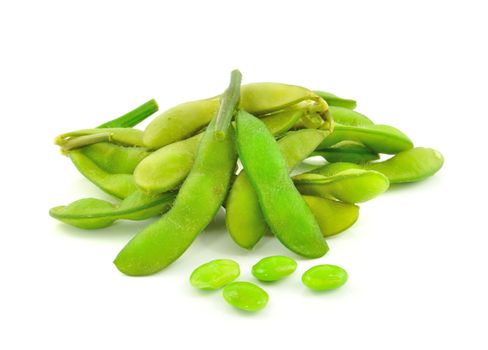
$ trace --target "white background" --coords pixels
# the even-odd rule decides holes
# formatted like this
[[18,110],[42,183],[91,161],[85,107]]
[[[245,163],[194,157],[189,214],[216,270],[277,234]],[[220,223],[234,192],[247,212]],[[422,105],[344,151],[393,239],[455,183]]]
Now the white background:
[[[334,1],[132,1],[2,1],[0,7],[0,87],[2,164],[0,278],[0,349],[176,349],[189,347],[201,349],[297,348],[308,349],[487,349],[486,335],[488,314],[486,201],[487,63],[487,13],[482,1]],[[88,196],[108,198],[78,174],[52,143],[54,136],[65,131],[93,126],[122,114],[154,96],[163,110],[180,102],[214,95],[224,90],[232,68],[240,68],[245,82],[274,81],[327,90],[358,100],[358,109],[377,122],[394,125],[409,135],[417,145],[438,148],[447,159],[439,175],[419,184],[399,187],[362,206],[358,224],[340,236],[329,240],[331,252],[317,261],[299,261],[299,270],[290,279],[265,287],[271,297],[268,307],[260,313],[251,315],[238,312],[225,303],[219,293],[199,293],[186,282],[193,268],[213,258],[234,258],[241,264],[242,280],[251,280],[250,267],[263,256],[288,253],[275,241],[267,238],[251,253],[235,247],[225,230],[223,215],[219,215],[182,258],[166,270],[152,277],[134,278],[121,275],[111,262],[120,248],[147,223],[120,223],[106,230],[82,231],[57,222],[48,216],[48,208]],[[300,273],[316,263],[335,263],[347,268],[351,279],[342,289],[328,293],[311,293],[300,284]]]

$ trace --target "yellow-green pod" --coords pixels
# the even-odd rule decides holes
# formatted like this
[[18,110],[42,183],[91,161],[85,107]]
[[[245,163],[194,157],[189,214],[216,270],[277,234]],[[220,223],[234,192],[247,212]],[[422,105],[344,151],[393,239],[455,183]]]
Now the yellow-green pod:
[[354,224],[357,220],[359,216],[359,207],[356,205],[319,197],[315,196],[303,195],[302,196],[314,215],[325,238],[343,232]]
[[301,174],[293,177],[294,182],[298,190],[303,194],[311,195],[326,198],[336,199],[348,203],[358,203],[368,201],[386,191],[390,185],[387,177],[380,173],[375,171],[356,169],[351,169],[340,172],[335,175],[328,177],[317,174]]

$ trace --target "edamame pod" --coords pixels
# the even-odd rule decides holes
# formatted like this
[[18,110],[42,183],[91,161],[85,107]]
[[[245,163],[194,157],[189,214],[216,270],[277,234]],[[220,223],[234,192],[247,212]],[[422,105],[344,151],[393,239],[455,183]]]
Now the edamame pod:
[[87,198],[76,201],[66,206],[60,206],[52,208],[48,213],[53,217],[67,224],[84,229],[97,229],[107,227],[111,225],[117,220],[144,220],[156,215],[160,214],[169,209],[174,200],[176,193],[167,193],[156,196],[149,196],[137,191],[136,191],[123,200],[120,204],[115,205],[107,201],[93,198]]
[[329,92],[321,91],[317,91],[317,90],[313,92],[322,98],[327,102],[329,106],[335,106],[342,107],[350,109],[355,109],[357,104],[355,100],[341,98]]
[[379,159],[380,158],[379,154],[375,152],[368,147],[358,142],[350,141],[342,141],[330,147],[315,151],[312,155],[316,156],[320,156],[327,160],[329,163],[338,162],[365,163],[370,161]]
[[[226,224],[229,232],[234,241],[240,246],[247,249],[251,249],[269,229],[261,210],[257,195],[245,171],[241,171],[235,180],[233,184],[226,202]],[[312,129],[304,129],[289,133],[277,142],[280,150],[285,160],[289,171],[307,157],[323,139],[326,135],[325,131]]]
[[338,201],[314,196],[302,195],[305,201],[311,210],[319,225],[324,236],[327,237],[341,233],[353,225],[357,220],[359,216],[359,206]]
[[305,257],[314,258],[322,256],[328,251],[328,247],[322,236],[319,226],[313,215],[295,187],[288,174],[287,164],[280,151],[279,147],[271,134],[260,120],[241,109],[236,116],[237,134],[237,149],[245,170],[257,194],[261,208],[268,224],[275,235],[285,246],[294,252]]
[[328,164],[311,172],[317,174],[321,174],[325,176],[331,176],[348,169],[360,169],[377,171],[383,174],[389,179],[390,183],[403,183],[420,181],[435,174],[443,165],[444,159],[441,153],[431,148],[416,147],[412,149],[398,153],[389,159],[384,161],[363,164],[343,163],[334,163]]
[[360,142],[372,150],[377,153],[395,154],[405,150],[411,149],[413,145],[412,141],[404,134],[399,130],[391,126],[385,125],[361,125],[355,126],[339,124],[335,124],[334,130],[321,144],[318,148],[318,150],[331,147],[339,142],[346,140]]
[[128,197],[132,193],[137,190],[132,174],[112,174],[102,169],[93,161],[78,150],[73,150],[68,153],[68,155],[81,174],[105,192],[121,199]]
[[[145,145],[152,149],[156,149],[168,144],[190,137],[207,125],[213,117],[219,106],[219,101],[218,97],[208,99],[189,102],[174,107],[164,112],[152,121],[145,130],[143,140]],[[250,112],[260,116],[279,111],[305,100],[312,100],[317,101],[315,105],[323,109],[324,114],[327,109],[327,105],[318,101],[319,97],[309,90],[302,87],[284,84],[272,83],[256,83],[243,86],[241,89],[241,94],[240,107]]]
[[293,180],[299,191],[303,194],[318,196],[324,198],[336,199],[348,203],[358,203],[368,201],[386,191],[389,186],[388,178],[381,173],[372,170],[348,169],[328,177],[321,175],[308,173],[294,176]]
[[329,111],[335,123],[346,125],[355,126],[362,126],[375,125],[369,118],[364,115],[353,110],[341,107],[333,106],[329,106]]
[[[134,173],[134,178],[137,186],[145,192],[154,194],[161,193],[177,188],[184,180],[190,171],[193,164],[196,152],[203,133],[201,133],[187,139],[167,145],[155,151],[149,156],[140,162],[137,166]],[[279,112],[261,119],[271,132],[278,135],[290,129],[303,114],[302,110],[290,111]]]
[[90,159],[103,170],[113,174],[132,174],[139,163],[151,153],[146,148],[140,147],[127,147],[107,142],[101,142],[90,145],[78,149],[81,153]]
[[[237,158],[233,128],[216,130],[215,125],[228,125],[228,123],[218,123],[217,116],[212,121],[202,137],[192,169],[182,186],[172,207],[160,220],[147,227],[128,242],[115,259],[114,263],[119,270],[128,275],[147,275],[160,271],[169,265],[182,255],[201,231],[209,224],[222,204],[228,190],[231,178],[234,172]],[[219,105],[226,106],[225,110],[220,110],[217,115],[220,118],[231,119],[237,106],[241,76],[238,71],[233,71],[230,85],[222,97],[228,101]]]

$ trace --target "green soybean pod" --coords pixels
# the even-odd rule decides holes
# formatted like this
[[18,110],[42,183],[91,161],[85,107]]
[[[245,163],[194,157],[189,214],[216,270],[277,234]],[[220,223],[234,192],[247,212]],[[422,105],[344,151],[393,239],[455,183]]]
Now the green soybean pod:
[[[264,235],[269,229],[261,210],[257,195],[245,171],[241,171],[235,180],[228,196],[226,203],[226,226],[233,240],[240,246],[246,249],[251,249]],[[287,164],[288,170],[293,168],[307,157],[323,139],[328,134],[322,130],[310,129],[304,129],[302,130],[294,131],[287,134],[277,142],[281,152]]]
[[219,289],[236,279],[240,274],[239,264],[232,260],[226,259],[219,259],[211,261],[200,266],[194,270],[190,277],[190,284],[197,289],[208,290],[214,290]]
[[268,294],[260,287],[250,282],[233,282],[224,287],[223,294],[224,299],[231,305],[241,310],[253,312],[261,310],[267,305],[269,298]]
[[322,157],[331,163],[336,162],[366,163],[380,158],[379,154],[375,152],[368,147],[358,142],[350,141],[342,141],[330,147],[319,150],[314,151],[312,155]]
[[167,193],[156,196],[148,196],[136,190],[119,204],[116,205],[107,201],[94,198],[85,198],[74,202],[66,206],[60,206],[52,208],[49,213],[52,217],[60,221],[73,226],[84,229],[97,229],[107,227],[111,225],[117,220],[144,220],[164,212],[170,208],[177,193]]
[[[144,132],[143,140],[145,145],[149,148],[156,149],[161,147],[189,137],[193,135],[207,125],[215,114],[219,106],[219,96],[213,98],[202,100],[183,103],[164,112],[152,121],[147,127]],[[260,115],[282,110],[287,107],[315,96],[311,91],[302,87],[290,85],[274,83],[256,83],[242,86],[241,93],[240,107],[249,111]]]
[[413,145],[412,141],[403,133],[399,130],[391,126],[385,125],[365,125],[355,126],[339,124],[335,124],[334,130],[321,144],[318,148],[318,150],[330,147],[333,145],[345,140],[360,142],[372,150],[377,153],[395,154],[405,150],[411,149]]
[[306,271],[302,276],[302,281],[304,285],[313,290],[319,291],[323,291],[336,289],[342,286],[347,282],[348,276],[347,272],[341,267],[334,265],[324,264],[315,266]]
[[275,281],[282,279],[292,274],[296,270],[297,266],[296,261],[289,257],[285,256],[271,256],[262,259],[258,262],[252,267],[252,273],[255,278],[259,280],[268,282]]
[[329,106],[336,106],[351,109],[355,109],[357,104],[355,100],[341,98],[329,92],[321,91],[317,90],[313,92],[322,98],[327,102]]
[[315,196],[303,195],[302,196],[314,215],[321,229],[323,235],[326,237],[332,236],[340,233],[352,226],[357,220],[359,216],[359,207],[356,205],[319,197]]
[[433,175],[442,168],[444,158],[440,152],[431,148],[416,147],[416,148],[401,152],[384,161],[363,164],[343,163],[332,163],[311,171],[314,173],[329,176],[334,175],[348,169],[360,169],[377,171],[383,174],[389,179],[390,183],[404,183],[420,181],[425,179]]
[[329,106],[329,111],[335,123],[346,125],[355,126],[360,126],[375,125],[369,118],[362,114],[353,110],[346,108],[334,106]]
[[206,130],[200,143],[194,163],[190,173],[183,184],[171,209],[158,221],[147,227],[128,242],[115,259],[114,263],[119,270],[128,275],[138,276],[155,273],[163,269],[179,258],[183,254],[200,232],[204,230],[214,217],[225,199],[236,164],[237,157],[235,147],[235,141],[232,127],[216,131],[215,125],[229,125],[229,123],[217,123],[219,118],[231,119],[235,111],[239,97],[239,89],[241,76],[238,71],[232,71],[230,86],[224,94],[221,106],[225,106],[225,110],[220,109]]
[[121,199],[125,198],[137,190],[132,174],[112,174],[102,169],[93,161],[78,150],[73,150],[68,153],[68,155],[79,172],[95,185],[107,193]]
[[323,256],[328,250],[328,246],[324,240],[318,224],[310,210],[298,192],[288,174],[287,164],[280,151],[279,147],[271,134],[264,124],[259,119],[242,110],[237,113],[237,149],[244,168],[257,194],[262,211],[267,222],[275,236],[290,250],[305,257],[312,258]]
[[349,169],[328,177],[317,174],[301,174],[292,178],[299,191],[303,194],[312,195],[327,198],[336,199],[348,203],[361,203],[372,199],[385,192],[389,186],[389,181],[387,177],[381,173],[371,170]]
[[90,159],[101,168],[106,171],[113,174],[133,174],[135,169],[141,161],[151,154],[146,148],[140,147],[127,147],[107,142],[101,142],[93,144],[78,149],[81,153]]
[[149,193],[162,193],[176,188],[185,180],[193,165],[198,147],[203,136],[203,132],[190,138],[167,145],[155,151],[149,156],[140,162],[135,169],[134,174],[134,180],[138,187],[143,191]]

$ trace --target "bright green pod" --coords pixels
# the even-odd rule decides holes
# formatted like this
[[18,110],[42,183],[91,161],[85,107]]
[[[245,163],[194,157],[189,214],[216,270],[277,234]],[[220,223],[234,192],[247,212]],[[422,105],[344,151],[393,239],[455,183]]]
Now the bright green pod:
[[361,203],[372,199],[385,192],[389,186],[389,179],[381,173],[371,170],[349,169],[327,177],[322,175],[310,173],[301,174],[293,177],[293,180],[299,191],[303,194],[317,196],[324,198],[335,199],[348,203]]
[[[261,210],[259,203],[258,197],[245,171],[241,171],[235,180],[228,196],[226,203],[226,222],[227,228],[233,240],[240,246],[247,249],[251,249],[264,235],[269,229]],[[309,129],[304,129],[289,133],[277,142],[280,150],[286,162],[289,171],[305,159],[326,136],[326,132],[321,130]]]
[[226,301],[231,305],[241,310],[253,312],[258,311],[262,309],[267,305],[269,298],[268,294],[264,290],[258,286],[252,283],[248,282],[234,282],[227,285],[223,290],[223,296]]
[[68,155],[80,173],[90,181],[105,192],[118,198],[122,199],[127,197],[137,190],[132,174],[113,174],[106,171],[101,168],[94,162],[80,151],[78,150],[73,150],[68,153]]
[[350,109],[355,109],[357,105],[356,101],[351,99],[347,99],[341,98],[329,92],[321,91],[317,91],[317,90],[313,92],[322,98],[327,102],[329,106],[333,106],[342,107]]
[[[153,194],[162,193],[177,188],[184,180],[190,171],[193,164],[196,152],[203,133],[200,133],[190,138],[167,145],[157,150],[138,164],[134,172],[134,177],[136,184],[142,191]],[[303,114],[302,110],[294,111],[284,111],[262,118],[262,120],[270,131],[275,135],[281,134],[290,129]]]
[[326,264],[315,266],[306,271],[302,276],[302,281],[304,285],[313,290],[319,291],[323,291],[336,289],[342,286],[346,283],[348,279],[348,275],[346,271],[342,268],[338,266],[334,265]]
[[302,196],[314,215],[321,229],[323,235],[326,237],[332,236],[340,233],[352,226],[357,220],[359,216],[359,207],[356,205],[314,196],[302,195]]
[[260,281],[264,281],[268,282],[275,281],[282,279],[292,274],[296,270],[297,266],[296,261],[289,257],[285,256],[271,256],[262,259],[258,262],[252,267],[252,273],[254,277]]
[[343,163],[335,163],[327,164],[319,169],[315,169],[312,173],[320,174],[326,176],[331,176],[348,169],[356,169],[371,170],[379,172],[386,176],[391,183],[404,183],[420,181],[425,179],[433,175],[442,168],[444,159],[441,153],[431,148],[416,147],[416,148],[401,152],[390,158],[384,161],[363,164]]
[[[145,130],[143,140],[145,145],[153,150],[169,144],[188,138],[196,133],[207,125],[215,114],[219,106],[219,96],[214,98],[184,103],[170,109],[164,112],[152,121]],[[251,113],[258,115],[263,115],[278,111],[308,99],[317,99],[318,97],[308,89],[302,87],[284,84],[274,83],[257,83],[242,86],[241,93],[240,107]]]
[[369,118],[362,114],[350,109],[341,107],[333,106],[329,106],[329,111],[335,123],[346,125],[355,126],[362,126],[375,125]]
[[77,149],[84,155],[89,158],[102,169],[113,174],[133,174],[138,164],[145,158],[151,154],[146,148],[140,147],[127,147],[107,142],[100,142]]
[[380,158],[379,154],[375,152],[368,147],[358,142],[350,141],[342,141],[330,147],[315,151],[312,155],[322,157],[331,163],[338,162],[365,163],[371,161],[376,160]]
[[60,221],[73,226],[84,229],[97,229],[107,227],[111,225],[117,220],[144,220],[164,212],[169,209],[176,195],[175,193],[167,193],[157,196],[148,196],[138,191],[136,191],[123,200],[120,204],[116,205],[107,201],[93,198],[87,198],[76,201],[66,206],[60,206],[52,208],[49,213],[52,217]]
[[317,222],[307,205],[298,192],[288,174],[288,166],[273,136],[261,121],[247,112],[240,110],[236,116],[237,134],[237,148],[240,159],[258,197],[259,202],[265,218],[275,236],[290,250],[305,257],[314,258],[322,256],[328,251],[328,247],[323,237]]
[[190,172],[193,165],[198,147],[203,136],[203,132],[190,138],[167,145],[155,151],[139,163],[134,172],[134,178],[135,182],[140,189],[147,193],[162,193],[177,188],[184,180]]
[[[114,263],[119,270],[128,275],[137,276],[153,274],[167,267],[181,256],[192,243],[199,233],[203,231],[215,216],[222,204],[228,191],[231,179],[235,169],[237,158],[233,128],[229,127],[231,119],[235,112],[239,96],[240,76],[239,71],[233,71],[231,83],[222,98],[221,108],[204,133],[200,142],[193,167],[180,189],[172,208],[156,222],[148,226],[132,238],[116,257]],[[225,129],[218,129],[215,125],[223,125]],[[225,121],[221,122],[222,117]]]
[[342,141],[348,140],[362,143],[373,151],[377,153],[395,154],[412,148],[414,143],[403,133],[399,130],[391,126],[385,125],[360,125],[356,126],[340,124],[335,124],[333,132],[319,145],[318,150],[330,147]]
[[226,259],[219,259],[211,261],[200,266],[191,273],[190,280],[190,284],[197,289],[208,290],[214,290],[219,289],[236,279],[240,274],[240,269],[238,263],[232,260]]

